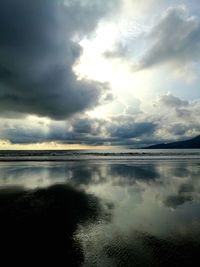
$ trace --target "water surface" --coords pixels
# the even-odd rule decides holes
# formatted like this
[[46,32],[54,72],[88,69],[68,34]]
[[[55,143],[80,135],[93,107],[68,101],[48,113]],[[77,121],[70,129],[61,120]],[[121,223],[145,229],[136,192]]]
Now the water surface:
[[[19,161],[15,162],[11,161],[0,162],[0,205],[1,227],[1,234],[5,249],[10,253],[17,251],[20,261],[24,253],[36,259],[39,254],[47,262],[57,261],[57,266],[66,266],[67,262],[71,266],[111,266],[194,266],[200,252],[200,159],[183,158],[177,159],[131,160],[127,158],[122,160],[102,160],[52,161]],[[65,261],[65,265],[61,263],[61,259]]]

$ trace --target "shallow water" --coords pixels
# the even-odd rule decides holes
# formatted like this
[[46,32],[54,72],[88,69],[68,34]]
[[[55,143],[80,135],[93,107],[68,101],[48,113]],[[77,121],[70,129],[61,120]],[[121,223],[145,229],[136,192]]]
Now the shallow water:
[[176,160],[185,159],[189,159],[193,160],[196,159],[200,159],[200,149],[138,149],[120,149],[116,148],[111,150],[41,150],[4,150],[0,151],[0,161],[35,161],[39,162],[44,161],[69,161],[100,160],[124,160],[122,161],[132,160],[136,161],[141,160],[167,160],[172,159]]
[[[193,160],[180,158],[175,160],[130,160],[126,159],[120,160],[101,160],[35,162],[30,161],[6,162],[0,162],[0,216],[5,219],[0,221],[2,239],[10,253],[15,250],[23,252],[36,259],[38,255],[43,256],[44,260],[48,261],[63,259],[71,266],[98,266],[102,267],[129,266],[194,266],[200,252],[200,159]],[[60,262],[59,266],[66,266]],[[29,250],[25,251],[28,244]]]

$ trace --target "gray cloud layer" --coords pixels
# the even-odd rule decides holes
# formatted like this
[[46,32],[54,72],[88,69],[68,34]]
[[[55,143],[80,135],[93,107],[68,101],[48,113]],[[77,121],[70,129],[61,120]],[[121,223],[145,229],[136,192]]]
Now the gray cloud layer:
[[200,57],[200,21],[198,17],[194,17],[188,16],[186,10],[182,7],[174,7],[168,9],[161,20],[157,25],[153,27],[149,35],[150,40],[153,44],[146,52],[143,57],[140,63],[142,68],[146,68],[162,63],[172,61],[180,63],[187,63],[199,61]]
[[138,147],[156,143],[165,142],[190,138],[200,134],[199,115],[200,117],[200,101],[192,102],[188,102],[181,99],[170,94],[159,96],[159,99],[154,102],[151,109],[147,111],[143,110],[142,112],[134,114],[128,114],[115,116],[104,119],[91,118],[86,116],[75,116],[65,121],[43,121],[38,120],[32,121],[27,120],[2,119],[0,125],[0,139],[7,139],[14,143],[32,143],[56,141],[62,143],[74,143],[98,145],[130,145]]
[[1,116],[18,113],[34,114],[51,117],[55,119],[62,119],[70,115],[88,108],[98,103],[100,95],[104,89],[104,85],[85,80],[77,81],[76,77],[72,70],[73,65],[79,57],[81,53],[81,49],[79,45],[72,40],[76,36],[82,36],[88,34],[95,29],[100,19],[114,9],[118,4],[118,0],[101,1],[63,0],[2,0],[0,3],[0,108]]
[[168,107],[175,108],[183,107],[188,105],[189,104],[188,101],[183,100],[171,94],[166,94],[168,95],[162,95],[159,100],[160,103],[158,104],[162,104]]
[[[126,110],[126,115],[109,118],[102,120],[80,116],[63,121],[56,122],[55,120],[62,120],[76,113],[92,107],[99,102],[104,91],[106,85],[86,80],[78,80],[71,68],[81,55],[81,47],[74,41],[83,36],[91,33],[95,28],[100,20],[118,5],[119,0],[96,1],[82,0],[1,0],[0,6],[0,117],[19,116],[26,114],[33,114],[50,117],[54,119],[46,125],[35,124],[27,119],[16,121],[9,119],[0,123],[0,139],[8,139],[14,143],[30,143],[48,141],[59,141],[65,143],[110,144],[147,144],[192,136],[200,133],[199,119],[200,101],[189,102],[169,94],[161,96],[150,112],[140,111],[135,104]],[[140,62],[140,68],[148,68],[166,62],[172,62],[184,65],[193,62],[200,61],[200,20],[196,17],[190,17],[183,8],[175,7],[167,10],[157,25],[152,28],[147,38],[149,45]],[[126,56],[126,48],[120,46],[121,54],[117,52],[115,56]]]
[[119,145],[128,144],[132,144],[135,138],[144,138],[148,136],[152,136],[156,129],[156,124],[153,122],[135,122],[133,116],[124,115],[123,119],[123,123],[119,121],[123,118],[120,116],[111,118],[111,120],[107,119],[94,119],[86,117],[78,118],[74,118],[65,122],[58,122],[54,121],[47,125],[41,125],[37,123],[30,125],[28,123],[22,126],[22,121],[7,122],[0,125],[0,139],[7,139],[14,143],[30,143],[52,141],[57,141],[63,143],[77,143],[99,145],[106,144]]
[[162,64],[172,64],[175,68],[179,66],[183,67],[200,61],[200,20],[199,16],[190,16],[186,7],[181,6],[169,7],[165,12],[164,12],[159,21],[155,24],[146,32],[141,32],[136,38],[135,36],[129,37],[128,41],[120,40],[112,50],[105,53],[105,56],[109,58],[115,57],[124,58],[131,62],[134,61],[133,68],[134,71],[153,67]]

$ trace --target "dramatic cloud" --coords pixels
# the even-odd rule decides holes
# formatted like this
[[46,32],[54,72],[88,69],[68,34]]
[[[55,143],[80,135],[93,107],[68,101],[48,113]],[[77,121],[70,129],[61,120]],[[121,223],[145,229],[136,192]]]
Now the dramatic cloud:
[[1,116],[5,116],[12,115],[17,116],[21,113],[52,117],[56,119],[62,119],[77,112],[90,108],[99,102],[100,95],[103,93],[105,85],[85,80],[78,80],[72,70],[72,67],[81,54],[81,48],[74,40],[92,32],[95,28],[101,18],[108,14],[111,9],[112,13],[118,5],[118,0],[114,1],[84,1],[78,0],[74,1],[54,0],[2,0],[0,4],[0,108]]
[[[156,16],[156,21],[153,25],[149,24],[149,27],[144,28],[142,33],[142,31],[136,35],[134,30],[126,40],[121,39],[114,45],[116,46],[104,54],[108,59],[117,57],[118,58],[126,59],[129,63],[133,64],[133,70],[140,70],[150,68],[162,64],[169,64],[176,69],[176,74],[180,75],[187,72],[192,78],[194,76],[191,70],[194,66],[192,66],[200,61],[200,20],[199,16],[193,16],[189,15],[189,10],[184,6],[177,6],[173,7],[166,8],[159,21]],[[151,17],[155,20],[154,16]]]
[[200,108],[199,110],[200,101],[186,101],[174,96],[171,94],[161,96],[155,103],[154,108],[150,113],[152,114],[150,116],[152,121],[158,121],[159,126],[156,133],[157,139],[162,140],[162,139],[167,141],[180,139],[193,137],[200,134],[200,126],[199,122]]
[[162,95],[159,100],[159,103],[164,105],[168,107],[173,107],[177,108],[181,107],[186,106],[188,105],[188,101],[182,100],[180,98],[176,97],[171,94],[166,94],[168,95]]
[[153,44],[148,47],[145,53],[142,58],[139,65],[140,68],[148,68],[161,63],[170,62],[177,64],[187,64],[193,62],[198,62],[200,59],[200,21],[199,17],[189,16],[185,7],[173,7],[168,9],[167,9],[159,23],[155,26],[154,26],[149,34],[148,39]]
[[142,122],[140,123],[136,122],[132,121],[134,122],[125,123],[121,124],[122,123],[115,125],[111,125],[110,130],[111,130],[111,134],[114,138],[115,137],[122,139],[129,139],[134,138],[141,137],[145,135],[151,134],[155,131],[156,127],[156,124],[152,122]]
[[88,117],[76,118],[67,121],[59,121],[61,122],[52,121],[43,125],[38,121],[29,123],[27,119],[23,125],[21,120],[9,120],[11,122],[1,123],[0,128],[0,139],[4,140],[8,139],[12,143],[19,143],[23,144],[55,141],[61,143],[97,145],[125,145],[137,143],[136,138],[139,140],[146,137],[152,138],[157,126],[155,122],[135,122],[133,116],[124,115],[123,118],[123,123],[121,122],[122,116],[119,116],[106,119],[93,119]]
[[[200,105],[198,88],[199,80],[198,76],[200,60],[200,16],[193,6],[197,4],[192,1],[191,5],[179,6],[180,2],[176,0],[173,7],[164,1],[143,1],[138,5],[137,1],[115,0],[100,0],[1,0],[0,5],[0,138],[2,143],[27,144],[42,142],[52,142],[64,144],[121,145],[129,145],[137,147],[150,144],[185,139],[200,134],[199,118],[200,114]],[[109,106],[105,104],[111,100],[111,95],[115,96]],[[133,7],[137,10],[132,12]],[[101,103],[101,107],[96,106]]]
[[76,116],[66,121],[47,120],[34,117],[24,119],[2,119],[0,125],[0,139],[4,140],[8,140],[13,143],[21,143],[54,142],[74,144],[101,145],[130,145],[138,147],[161,142],[169,142],[173,140],[178,140],[190,138],[200,134],[200,126],[199,122],[200,110],[200,101],[191,102],[183,100],[170,94],[160,96],[153,104],[151,108],[147,110],[142,110],[142,112],[136,114],[128,114],[108,117],[103,119],[93,118],[86,116]]

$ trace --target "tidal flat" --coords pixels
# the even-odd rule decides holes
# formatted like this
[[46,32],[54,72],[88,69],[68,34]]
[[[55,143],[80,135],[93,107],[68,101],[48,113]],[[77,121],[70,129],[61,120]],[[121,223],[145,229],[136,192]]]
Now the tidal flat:
[[59,162],[37,161],[0,162],[0,214],[1,260],[9,264],[13,263],[27,266],[31,263],[36,265],[75,266],[93,267],[144,266],[197,266],[200,250],[200,159],[152,160],[146,160],[136,161],[128,159],[120,160],[92,160]]

